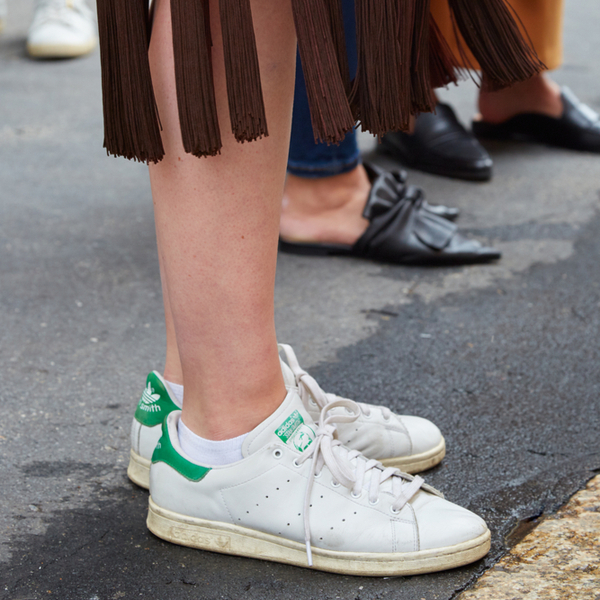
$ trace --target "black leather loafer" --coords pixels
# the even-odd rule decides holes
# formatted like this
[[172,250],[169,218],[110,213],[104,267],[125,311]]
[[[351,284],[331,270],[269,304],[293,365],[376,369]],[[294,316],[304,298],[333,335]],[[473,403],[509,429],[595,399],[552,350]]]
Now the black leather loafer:
[[500,140],[514,140],[531,141],[546,144],[550,146],[591,152],[600,153],[600,116],[588,106],[579,101],[570,89],[563,87],[561,95],[563,106],[563,113],[560,119],[540,114],[530,113],[518,115],[500,124],[494,124],[483,121],[474,121],[472,125],[474,134],[480,138]]
[[425,201],[422,190],[414,186],[406,185],[402,172],[386,172],[374,166],[365,165],[373,184],[363,214],[371,223],[354,245],[290,242],[280,238],[279,247],[282,252],[309,255],[344,255],[398,264],[427,265],[444,265],[488,262],[500,258],[501,254],[495,249],[482,246],[478,241],[466,239],[458,233],[456,225],[448,219],[432,212]]
[[405,165],[415,169],[448,177],[477,181],[486,181],[491,178],[493,163],[489,155],[473,135],[464,128],[449,105],[439,102],[434,113],[422,113],[416,117],[414,133],[391,132],[383,136],[381,146],[384,151]]

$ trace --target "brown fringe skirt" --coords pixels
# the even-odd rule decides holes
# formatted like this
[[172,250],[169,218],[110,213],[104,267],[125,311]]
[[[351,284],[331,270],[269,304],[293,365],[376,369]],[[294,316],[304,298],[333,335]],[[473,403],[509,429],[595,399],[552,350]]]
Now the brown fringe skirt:
[[[316,141],[336,143],[360,121],[362,128],[377,135],[408,128],[410,116],[435,109],[433,89],[459,80],[460,65],[430,14],[430,0],[356,0],[358,67],[355,79],[350,81],[343,30],[341,0],[291,0]],[[158,112],[152,86],[148,56],[150,33],[149,0],[97,0],[101,51],[105,146],[107,153],[145,162],[159,162],[164,156]],[[222,145],[212,78],[209,0],[171,0],[176,84],[181,131],[185,151],[199,157],[217,155]],[[464,41],[481,67],[485,87],[499,89],[529,78],[545,68],[520,33],[509,4],[502,0],[448,0],[453,22],[454,35]],[[250,141],[268,135],[249,0],[219,0],[229,106],[233,133],[239,142]]]

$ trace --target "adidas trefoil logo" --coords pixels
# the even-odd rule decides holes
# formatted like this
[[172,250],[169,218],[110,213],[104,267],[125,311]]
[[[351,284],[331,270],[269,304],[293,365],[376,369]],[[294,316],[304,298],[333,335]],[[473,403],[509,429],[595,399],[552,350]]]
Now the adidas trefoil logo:
[[147,386],[143,392],[139,405],[141,409],[147,412],[159,412],[163,409],[156,403],[160,400],[160,394],[156,393],[155,392],[150,383],[148,383]]

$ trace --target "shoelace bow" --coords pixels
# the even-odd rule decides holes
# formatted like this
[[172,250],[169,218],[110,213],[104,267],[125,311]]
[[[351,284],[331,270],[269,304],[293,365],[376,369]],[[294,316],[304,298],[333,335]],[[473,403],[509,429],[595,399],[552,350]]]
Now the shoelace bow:
[[[312,399],[321,410],[333,402],[339,400],[348,400],[334,394],[324,392],[316,380],[301,367],[292,347],[286,344],[279,344],[279,347],[285,354],[288,364],[294,375],[300,396],[305,406]],[[368,417],[371,413],[371,408],[367,405],[351,401],[357,405],[362,413]],[[386,407],[382,406],[378,407],[386,421],[390,419],[392,412]]]
[[[421,488],[438,493],[427,485],[422,478],[406,474],[393,467],[384,467],[379,461],[365,458],[359,451],[346,449],[335,437],[336,428],[334,423],[347,423],[356,420],[360,414],[360,407],[354,401],[341,398],[328,403],[322,408],[315,440],[295,462],[300,465],[312,458],[312,464],[305,494],[303,515],[308,565],[313,567],[311,544],[311,536],[309,512],[311,494],[315,478],[326,465],[335,481],[352,490],[352,496],[357,497],[362,493],[365,480],[368,479],[368,487],[369,503],[374,504],[378,503],[380,486],[385,480],[391,479],[393,495],[395,499],[391,507],[393,513],[399,512],[405,505]],[[328,414],[333,408],[346,408],[346,413]]]

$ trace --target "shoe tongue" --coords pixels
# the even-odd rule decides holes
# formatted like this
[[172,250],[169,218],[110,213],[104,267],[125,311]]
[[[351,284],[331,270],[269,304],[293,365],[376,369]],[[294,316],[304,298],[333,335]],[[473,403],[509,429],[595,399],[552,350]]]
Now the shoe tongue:
[[295,376],[291,368],[280,358],[280,362],[283,376],[285,385],[289,392],[290,388],[297,388],[296,380]]
[[274,442],[283,443],[300,454],[312,444],[316,437],[316,426],[303,404],[296,390],[290,390],[280,406],[275,412],[248,434],[242,445],[242,455],[246,457],[257,452],[265,446]]

